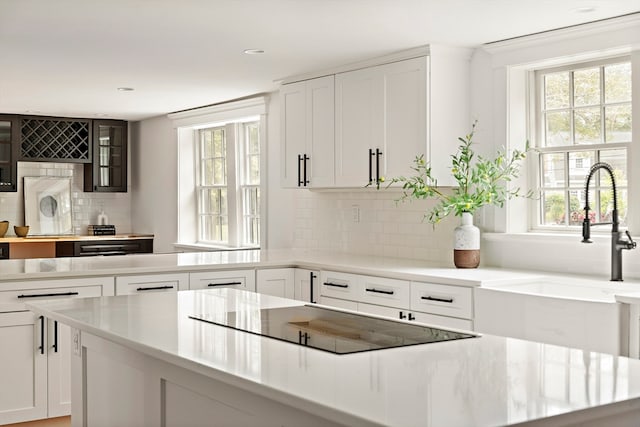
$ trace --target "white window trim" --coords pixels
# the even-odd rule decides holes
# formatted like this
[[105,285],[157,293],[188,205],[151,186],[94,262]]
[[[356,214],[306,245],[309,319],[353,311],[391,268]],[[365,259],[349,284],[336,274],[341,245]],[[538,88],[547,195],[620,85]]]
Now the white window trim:
[[[178,242],[174,243],[175,248],[212,250],[221,249],[243,249],[243,246],[220,245],[209,242],[198,242],[197,227],[197,210],[195,192],[197,178],[197,168],[192,167],[197,159],[197,146],[198,142],[196,129],[234,121],[240,122],[249,117],[259,117],[260,125],[260,147],[261,153],[267,153],[267,115],[266,106],[268,102],[268,96],[260,96],[252,98],[168,114],[176,133],[178,148],[178,189],[177,228]],[[267,206],[267,176],[266,154],[261,159],[261,177],[260,190],[261,196],[260,239],[262,247],[266,247],[268,238],[266,222]]]

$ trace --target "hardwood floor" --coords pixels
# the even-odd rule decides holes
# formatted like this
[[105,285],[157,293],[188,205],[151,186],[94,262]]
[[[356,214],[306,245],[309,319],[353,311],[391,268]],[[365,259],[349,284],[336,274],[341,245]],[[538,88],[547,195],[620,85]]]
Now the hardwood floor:
[[65,417],[60,417],[47,419],[28,422],[18,423],[5,425],[4,427],[71,427],[71,419],[70,415]]

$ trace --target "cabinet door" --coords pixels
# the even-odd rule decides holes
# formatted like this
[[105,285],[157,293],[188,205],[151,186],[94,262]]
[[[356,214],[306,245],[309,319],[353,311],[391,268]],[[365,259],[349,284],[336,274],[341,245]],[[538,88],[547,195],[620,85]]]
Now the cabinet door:
[[355,71],[337,74],[335,80],[335,186],[340,187],[363,187],[376,172],[370,170],[375,167],[375,160],[370,154],[369,149],[383,148],[384,125],[384,101],[383,76],[379,66]]
[[2,345],[0,349],[0,384],[0,424],[14,423],[47,417],[47,382],[46,371],[47,367],[46,336],[43,330],[44,320],[28,311],[0,313],[0,341]]
[[306,83],[303,81],[295,83],[283,85],[280,91],[281,119],[281,185],[286,188],[295,188],[299,187],[299,182],[302,178],[302,172],[299,157],[305,154],[306,146]]
[[60,323],[52,320],[48,320],[47,372],[48,406],[48,418],[70,415],[71,411],[71,330],[69,326]]
[[117,276],[115,282],[116,295],[135,294],[141,294],[153,292],[162,292],[184,290],[189,289],[189,278],[188,273],[174,273],[170,274],[145,275],[135,276]]
[[334,155],[335,146],[334,123],[335,118],[334,87],[334,76],[327,76],[311,80],[306,82],[306,115],[307,119],[306,134],[306,152],[309,158],[306,162],[308,182],[307,186],[314,187],[332,187],[334,183],[334,166],[335,162]]
[[251,270],[224,271],[202,272],[194,272],[189,274],[189,289],[213,289],[223,287],[229,287],[248,291],[255,292],[255,272],[252,268]]
[[[416,156],[421,155],[427,156],[427,112],[426,108],[427,94],[427,57],[421,57],[414,59],[392,63],[381,67],[384,89],[384,136],[379,175],[386,177],[406,176],[411,174],[411,165]],[[449,159],[439,159],[436,161],[446,161]]]
[[17,159],[19,155],[20,133],[18,116],[0,115],[0,192],[13,192],[17,191]]
[[320,272],[306,269],[295,269],[294,299],[302,301],[314,303],[317,302],[319,295],[319,284]]
[[85,165],[85,175],[84,192],[127,192],[127,137],[128,129],[127,122],[114,120],[93,120],[93,163]]
[[256,274],[256,292],[258,293],[293,299],[294,297],[294,269],[288,268],[281,269],[272,269],[258,270]]

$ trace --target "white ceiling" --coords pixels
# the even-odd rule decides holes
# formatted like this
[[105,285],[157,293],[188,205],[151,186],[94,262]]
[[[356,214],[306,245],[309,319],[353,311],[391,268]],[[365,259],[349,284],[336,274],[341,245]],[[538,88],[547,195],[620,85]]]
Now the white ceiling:
[[[640,0],[0,0],[0,112],[7,113],[115,118],[137,120],[179,110],[208,105],[276,89],[275,80],[288,76],[327,68],[431,43],[471,46],[640,11]],[[249,48],[265,49],[265,55],[244,55],[243,51]],[[119,92],[117,87],[133,87],[134,92]]]

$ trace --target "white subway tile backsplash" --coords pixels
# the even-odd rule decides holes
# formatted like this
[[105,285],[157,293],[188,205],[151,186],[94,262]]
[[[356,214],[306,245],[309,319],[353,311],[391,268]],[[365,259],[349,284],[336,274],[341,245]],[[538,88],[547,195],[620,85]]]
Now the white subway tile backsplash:
[[[22,225],[24,221],[23,177],[28,176],[44,176],[71,177],[72,217],[73,230],[78,234],[87,234],[87,225],[96,223],[97,216],[103,208],[109,218],[109,222],[115,225],[118,233],[131,233],[131,198],[130,193],[84,193],[83,188],[83,180],[84,168],[82,164],[37,162],[18,162],[18,191],[14,193],[3,193],[0,197],[0,220],[7,220],[13,225]],[[7,235],[13,235],[13,229],[11,225]]]
[[[396,199],[400,197],[400,193],[394,190],[337,192],[333,191],[323,192],[300,190],[296,195],[294,225],[294,246],[303,249],[337,250],[356,254],[379,255],[452,263],[452,240],[453,228],[459,223],[455,217],[447,218],[435,227],[424,220],[424,214],[432,207],[434,202],[423,200],[396,204]],[[354,208],[359,209],[359,217],[354,217]]]

